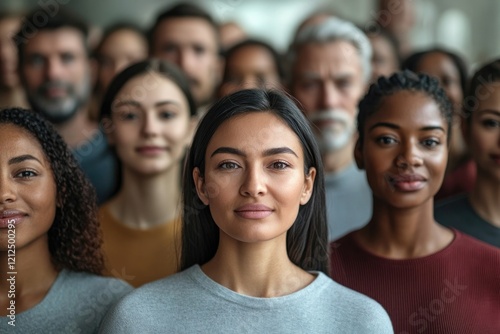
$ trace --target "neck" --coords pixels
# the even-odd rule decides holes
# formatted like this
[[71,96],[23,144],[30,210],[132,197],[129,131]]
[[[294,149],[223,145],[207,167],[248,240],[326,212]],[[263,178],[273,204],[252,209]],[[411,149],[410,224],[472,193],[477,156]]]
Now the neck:
[[221,231],[218,249],[214,258],[202,266],[202,270],[212,279],[222,285],[240,294],[256,297],[274,297],[286,295],[297,291],[308,285],[314,280],[314,276],[292,263],[288,257],[286,247],[286,234],[272,241],[267,241],[256,243],[244,243],[235,240]]
[[20,107],[27,108],[29,105],[26,100],[22,86],[17,86],[11,87],[0,87],[0,108],[9,107]]
[[[52,262],[48,246],[47,235],[26,246],[21,249],[16,249],[14,270],[4,270],[0,271],[0,280],[2,283],[0,286],[0,316],[7,316],[6,310],[12,299],[8,296],[11,292],[11,284],[3,284],[9,279],[16,277],[9,282],[15,282],[15,301],[16,313],[20,313],[33,307],[43,299],[49,290],[56,278],[58,274]],[[3,250],[0,254],[0,261],[3,267],[7,267],[8,259],[8,252]],[[12,275],[9,272],[17,273]]]
[[122,223],[127,226],[139,229],[147,229],[164,224],[175,219],[179,214],[179,209],[181,197],[180,184],[181,170],[181,164],[177,163],[163,173],[155,175],[141,175],[127,168],[123,169],[122,186],[118,194],[111,202],[111,210],[113,215]]
[[56,129],[71,149],[77,148],[80,145],[90,140],[93,136],[98,127],[97,128],[97,124],[89,120],[86,107],[84,107],[77,111],[75,115],[70,119],[63,123],[54,125]]
[[424,204],[418,207],[401,209],[389,207],[386,202],[374,198],[372,219],[367,226],[356,232],[355,237],[362,245],[373,253],[383,257],[395,259],[405,259],[423,257],[434,253],[446,247],[453,239],[453,232],[439,225],[434,221],[433,214],[433,200],[431,199]]
[[325,173],[335,173],[340,171],[346,168],[353,162],[354,158],[353,151],[354,153],[354,143],[350,142],[349,144],[339,150],[332,152],[325,152],[322,157]]
[[479,216],[480,216],[488,222],[493,225],[500,228],[500,208],[498,204],[498,200],[500,197],[500,188],[498,180],[486,176],[486,173],[482,173],[478,171],[475,185],[469,197],[472,206]]

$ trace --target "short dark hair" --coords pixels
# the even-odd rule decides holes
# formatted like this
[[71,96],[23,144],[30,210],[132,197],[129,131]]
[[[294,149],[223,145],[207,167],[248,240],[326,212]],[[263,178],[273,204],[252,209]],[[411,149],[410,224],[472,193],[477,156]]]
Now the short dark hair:
[[359,137],[358,143],[363,144],[364,136],[364,128],[366,119],[378,111],[384,98],[400,91],[407,91],[422,92],[434,100],[438,106],[442,116],[448,124],[447,142],[450,143],[451,131],[451,124],[453,113],[453,108],[444,90],[440,85],[437,79],[425,74],[417,74],[408,70],[397,72],[389,77],[382,76],[374,83],[370,87],[369,91],[359,103],[359,112],[357,118],[357,125]]
[[[282,61],[281,57],[275,49],[269,44],[263,41],[255,39],[246,39],[232,46],[223,53],[226,60],[227,65],[227,60],[231,58],[234,53],[243,48],[251,46],[255,46],[260,47],[268,51],[271,55],[274,61],[275,66],[278,73],[279,78],[284,81],[285,74],[284,69],[282,65]],[[226,73],[226,71],[223,72]]]
[[216,39],[219,55],[221,52],[221,46],[218,25],[215,21],[210,14],[201,8],[193,4],[185,3],[179,3],[161,13],[156,19],[155,22],[147,34],[150,51],[150,55],[152,53],[154,42],[154,36],[159,25],[164,21],[169,19],[182,18],[196,18],[201,19],[207,22],[213,29]]
[[38,141],[51,168],[57,190],[57,198],[60,205],[56,209],[56,216],[52,225],[48,232],[48,244],[52,262],[58,270],[65,269],[76,271],[82,271],[97,274],[102,272],[104,262],[101,250],[101,235],[99,223],[97,217],[97,207],[95,191],[81,170],[73,155],[64,141],[50,123],[39,114],[30,110],[18,108],[0,109],[0,124],[11,124],[26,131]]
[[415,72],[419,72],[418,69],[421,60],[426,56],[433,53],[440,53],[445,55],[451,59],[459,73],[460,77],[460,85],[463,94],[466,94],[467,90],[468,73],[467,66],[465,62],[462,57],[455,53],[440,47],[435,47],[433,48],[416,52],[407,57],[403,62],[400,69],[406,69]]
[[82,19],[75,14],[66,10],[59,8],[55,16],[45,12],[41,9],[31,11],[22,21],[20,30],[13,38],[18,50],[19,65],[24,63],[24,45],[40,31],[51,30],[55,30],[63,28],[74,28],[82,34],[82,42],[87,53],[88,56],[89,52],[89,49],[87,41],[88,33],[88,26]]
[[309,124],[305,117],[291,98],[278,91],[253,89],[238,91],[221,99],[213,105],[201,121],[193,140],[184,171],[183,196],[183,215],[181,269],[186,269],[195,264],[202,265],[211,259],[215,254],[218,247],[219,235],[219,229],[212,217],[209,207],[204,205],[198,197],[192,173],[198,167],[203,178],[205,171],[205,156],[209,141],[221,124],[235,116],[253,112],[269,112],[280,118],[299,137],[304,153],[304,174],[308,174],[311,167],[317,168],[312,195],[309,201],[304,205],[300,206],[296,220],[287,233],[287,250],[290,260],[295,264],[305,270],[314,270],[321,271],[328,275],[326,207],[325,200],[324,175],[319,148]]
[[472,112],[476,111],[478,104],[478,98],[479,88],[483,87],[488,84],[497,83],[500,87],[500,58],[489,62],[477,70],[472,77],[470,81],[469,88],[467,95],[464,99],[463,107],[463,111],[468,122],[470,122]]
[[111,82],[103,98],[100,110],[99,118],[101,121],[106,118],[111,118],[111,114],[115,101],[116,96],[126,83],[135,77],[147,73],[157,73],[167,78],[177,85],[188,101],[189,112],[191,116],[196,115],[196,105],[195,103],[189,87],[189,82],[184,73],[174,64],[165,60],[151,58],[131,65],[116,75]]

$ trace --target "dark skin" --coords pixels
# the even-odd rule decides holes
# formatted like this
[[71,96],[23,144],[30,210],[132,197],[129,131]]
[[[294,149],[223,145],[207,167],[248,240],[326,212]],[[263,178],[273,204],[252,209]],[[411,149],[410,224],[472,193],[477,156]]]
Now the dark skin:
[[363,142],[358,142],[355,149],[355,155],[358,166],[366,170],[367,178],[373,193],[373,213],[370,222],[363,228],[353,233],[355,240],[365,249],[379,256],[392,259],[406,259],[422,257],[438,252],[450,244],[455,236],[452,231],[437,224],[433,217],[434,196],[438,191],[445,173],[448,153],[447,139],[448,127],[436,102],[430,97],[421,92],[403,91],[384,97],[378,110],[365,120]]
[[[45,157],[42,149],[37,140],[24,130],[10,124],[0,126],[0,211],[3,221],[0,225],[0,262],[2,266],[0,273],[0,316],[6,316],[8,312],[7,308],[10,304],[10,284],[3,284],[12,276],[6,273],[12,271],[18,272],[15,276],[15,310],[16,314],[30,309],[40,303],[50,289],[58,274],[52,262],[49,250],[47,233],[54,220],[57,201],[57,192],[53,174],[50,164]],[[5,220],[18,222],[14,225],[15,235],[15,266],[14,270],[6,270],[9,256],[8,240],[7,235],[8,226],[4,224]]]

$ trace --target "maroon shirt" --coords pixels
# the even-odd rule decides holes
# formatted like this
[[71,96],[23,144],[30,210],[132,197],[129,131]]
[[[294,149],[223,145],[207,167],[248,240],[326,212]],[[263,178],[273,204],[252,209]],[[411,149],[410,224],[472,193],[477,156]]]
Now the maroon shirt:
[[451,244],[437,253],[416,259],[394,260],[377,256],[361,248],[352,237],[352,233],[330,244],[331,252],[331,277],[340,284],[362,293],[378,301],[387,311],[393,323],[395,333],[415,333],[458,334],[463,333],[500,334],[500,250],[470,237],[454,229],[455,237]]

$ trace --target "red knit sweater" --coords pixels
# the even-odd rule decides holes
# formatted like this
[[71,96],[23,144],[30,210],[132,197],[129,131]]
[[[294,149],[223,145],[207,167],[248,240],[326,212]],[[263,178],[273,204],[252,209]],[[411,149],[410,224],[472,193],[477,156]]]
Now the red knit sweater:
[[385,308],[392,320],[395,333],[415,333],[458,334],[463,333],[500,334],[500,249],[488,245],[454,230],[455,236],[453,242],[444,249],[434,254],[420,258],[404,260],[395,260],[379,257],[361,248],[352,237],[352,233],[336,241],[331,243],[331,275],[334,280],[345,286],[362,293],[376,300]]

